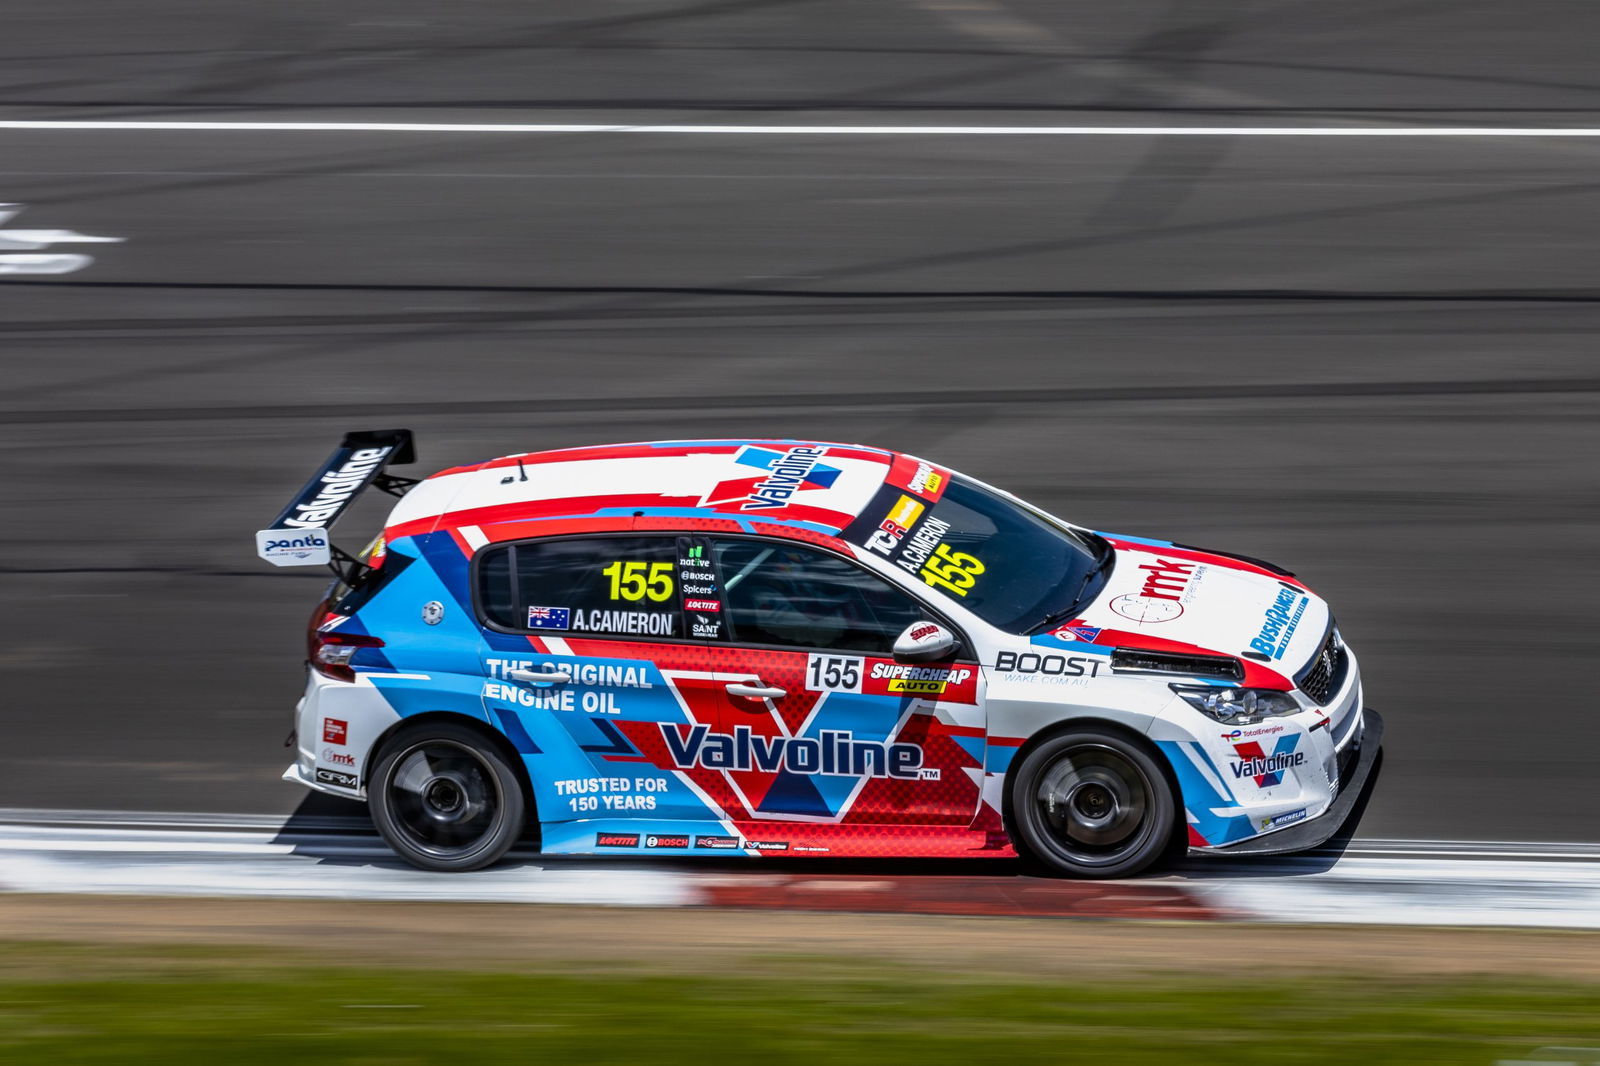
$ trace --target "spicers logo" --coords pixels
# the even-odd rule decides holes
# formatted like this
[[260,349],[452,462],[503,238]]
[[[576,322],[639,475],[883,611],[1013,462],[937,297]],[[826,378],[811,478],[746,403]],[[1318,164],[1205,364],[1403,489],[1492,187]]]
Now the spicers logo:
[[1296,750],[1300,737],[1296,734],[1279,738],[1272,753],[1266,754],[1259,743],[1254,741],[1232,745],[1241,759],[1228,763],[1235,779],[1251,777],[1258,787],[1272,787],[1281,783],[1284,771],[1302,766],[1306,760],[1305,753]]

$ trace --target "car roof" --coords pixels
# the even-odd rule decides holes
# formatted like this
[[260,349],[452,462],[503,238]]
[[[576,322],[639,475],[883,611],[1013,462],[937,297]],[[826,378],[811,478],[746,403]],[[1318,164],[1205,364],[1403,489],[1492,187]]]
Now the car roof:
[[468,545],[580,529],[744,529],[778,526],[834,537],[861,513],[889,477],[904,484],[926,463],[900,453],[862,445],[786,439],[639,442],[509,455],[480,464],[444,470],[419,483],[396,505],[386,528],[387,539],[442,530],[461,531]]

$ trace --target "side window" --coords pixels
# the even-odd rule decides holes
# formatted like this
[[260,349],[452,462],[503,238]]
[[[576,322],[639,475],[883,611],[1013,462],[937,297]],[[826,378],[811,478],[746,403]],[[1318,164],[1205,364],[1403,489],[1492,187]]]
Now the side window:
[[485,615],[499,627],[516,630],[666,638],[684,638],[678,587],[676,537],[600,537],[526,542],[488,549],[478,561],[478,596]]
[[869,571],[836,556],[804,546],[772,541],[717,539],[713,541],[731,639],[736,642],[851,651],[877,655],[890,655],[895,640],[910,623],[931,617],[919,602]]

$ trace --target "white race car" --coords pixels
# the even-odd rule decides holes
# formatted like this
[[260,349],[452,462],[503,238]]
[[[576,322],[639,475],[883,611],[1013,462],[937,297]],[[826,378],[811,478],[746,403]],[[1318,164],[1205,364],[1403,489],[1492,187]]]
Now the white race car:
[[[495,861],[531,826],[545,852],[819,856],[1026,856],[1052,872],[1085,877],[1125,876],[1179,851],[1262,854],[1319,846],[1348,816],[1376,759],[1383,722],[1364,706],[1359,670],[1325,603],[1286,570],[1243,556],[1078,527],[980,482],[912,456],[856,445],[787,440],[685,441],[618,445],[509,456],[411,481],[385,472],[414,454],[408,431],[352,433],[258,541],[259,554],[277,565],[331,563],[340,578],[313,622],[310,678],[297,715],[297,758],[285,776],[308,787],[369,802],[378,829],[402,857],[431,870],[473,869]],[[401,497],[375,547],[358,559],[331,547],[328,527],[371,484]]]

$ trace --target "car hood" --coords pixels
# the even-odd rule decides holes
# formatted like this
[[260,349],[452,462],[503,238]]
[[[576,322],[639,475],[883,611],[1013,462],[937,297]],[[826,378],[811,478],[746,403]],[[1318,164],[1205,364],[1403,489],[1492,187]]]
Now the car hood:
[[1173,648],[1169,642],[1258,662],[1288,676],[1299,670],[1321,646],[1331,617],[1326,603],[1301,585],[1244,560],[1200,551],[1134,544],[1109,537],[1118,554],[1106,587],[1080,615],[1082,624],[1112,631],[1100,637],[1100,642],[1152,648]]

